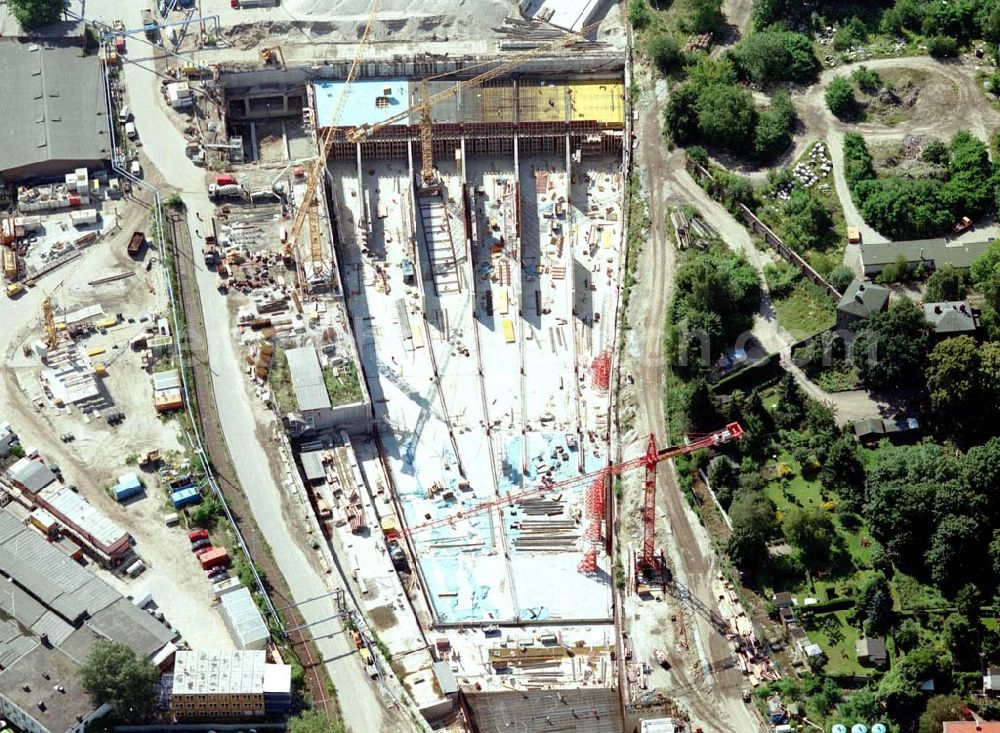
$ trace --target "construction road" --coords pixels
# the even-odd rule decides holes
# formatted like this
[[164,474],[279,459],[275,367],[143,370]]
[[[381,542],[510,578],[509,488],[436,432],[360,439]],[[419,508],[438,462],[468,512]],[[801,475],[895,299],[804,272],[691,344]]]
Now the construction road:
[[[180,193],[187,207],[193,252],[205,330],[209,334],[207,359],[210,367],[219,422],[240,484],[262,535],[296,602],[330,594],[333,585],[346,585],[341,578],[324,579],[300,541],[305,532],[286,510],[282,488],[273,473],[268,449],[259,436],[241,358],[235,348],[226,298],[216,291],[216,275],[201,264],[201,222],[210,222],[215,210],[207,195],[205,171],[195,166],[184,154],[186,142],[170,117],[159,90],[159,79],[147,65],[127,63],[124,70],[128,97],[141,138],[150,143],[142,149],[167,183],[164,197],[174,190]],[[340,692],[339,701],[345,723],[355,733],[410,729],[409,720],[387,709],[376,687],[369,681],[340,622],[328,619],[335,611],[331,599],[303,604],[299,609],[311,632],[333,683]],[[126,27],[141,27],[140,5],[113,7],[105,0],[103,17],[98,3],[88,2],[87,16],[100,18],[109,24],[124,11]],[[139,42],[131,41],[139,52]]]

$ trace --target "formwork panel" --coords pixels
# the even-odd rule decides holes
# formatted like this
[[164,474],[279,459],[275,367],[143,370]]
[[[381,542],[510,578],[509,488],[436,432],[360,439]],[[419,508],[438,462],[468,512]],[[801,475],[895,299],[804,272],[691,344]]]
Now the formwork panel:
[[[432,105],[431,114],[432,120],[436,123],[460,123],[459,104],[459,94],[454,94]],[[432,96],[450,89],[457,83],[453,81],[429,81],[427,85],[428,94]],[[409,106],[414,107],[420,103],[421,99],[422,84],[414,81],[409,88]],[[410,116],[410,125],[420,125],[420,113],[418,108]]]
[[571,82],[568,86],[570,102],[570,117],[571,121],[592,120],[605,123],[624,124],[624,86],[621,82],[594,80],[592,81]]
[[462,92],[460,102],[461,118],[464,123],[479,123],[483,122],[494,123],[500,122],[513,123],[515,118],[514,94],[513,83],[507,83],[470,88]]
[[562,82],[521,82],[518,86],[518,109],[520,122],[550,122],[565,121],[567,116],[566,91],[566,85]]

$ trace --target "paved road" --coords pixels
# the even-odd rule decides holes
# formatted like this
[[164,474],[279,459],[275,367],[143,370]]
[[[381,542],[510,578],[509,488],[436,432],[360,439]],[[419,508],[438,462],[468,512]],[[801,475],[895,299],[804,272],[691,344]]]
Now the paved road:
[[[240,357],[231,334],[229,314],[225,298],[216,291],[216,275],[198,263],[197,274],[206,331],[217,336],[209,339],[208,360],[212,371],[218,415],[234,467],[261,532],[285,578],[293,597],[299,602],[329,593],[330,588],[295,539],[300,533],[293,519],[286,518],[282,501],[282,489],[272,475],[268,454],[258,437]],[[171,189],[179,191],[188,207],[191,226],[210,219],[215,209],[207,197],[205,173],[184,156],[185,140],[168,116],[158,89],[158,79],[149,69],[137,64],[127,64],[124,69],[129,104],[133,110],[145,153]],[[342,694],[338,695],[345,722],[354,733],[385,731],[387,725],[400,729],[396,716],[385,709],[381,696],[368,680],[339,622],[323,620],[333,612],[331,601],[317,601],[300,606],[300,612],[310,627],[333,683]],[[134,4],[127,9],[126,26],[139,27],[141,7]],[[107,22],[121,13],[111,8],[104,17]],[[191,231],[192,243],[197,250],[200,237]],[[93,18],[95,9],[92,2],[87,13]]]

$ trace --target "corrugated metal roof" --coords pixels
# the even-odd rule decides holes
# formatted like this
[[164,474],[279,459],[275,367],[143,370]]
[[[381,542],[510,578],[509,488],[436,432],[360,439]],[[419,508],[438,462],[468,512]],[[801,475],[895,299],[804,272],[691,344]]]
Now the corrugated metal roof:
[[0,610],[5,614],[15,618],[23,625],[29,627],[33,625],[46,611],[45,607],[21,588],[8,582],[0,584]]
[[44,464],[38,461],[27,458],[21,458],[8,469],[8,475],[12,480],[21,484],[31,492],[36,493],[56,480],[56,475]]
[[244,588],[228,593],[221,597],[221,610],[236,644],[240,647],[245,649],[270,637],[270,633],[248,589]]
[[23,636],[15,622],[0,620],[0,664],[6,669],[12,666],[16,661],[26,654],[39,643],[36,639]]
[[138,652],[148,657],[155,653],[175,636],[174,632],[167,628],[148,613],[138,608],[124,597],[120,597],[113,604],[98,612],[85,625],[107,638],[127,644]]
[[77,494],[66,487],[56,486],[45,490],[40,496],[67,518],[95,538],[107,548],[112,546],[128,535],[126,531]]
[[155,373],[152,376],[155,391],[174,389],[178,389],[181,385],[180,375],[178,370],[174,369]]
[[74,627],[69,624],[52,611],[46,611],[36,623],[31,626],[31,630],[40,637],[42,634],[46,634],[51,645],[56,646],[60,645],[74,632]]
[[322,462],[322,451],[308,451],[300,454],[300,457],[306,479],[310,481],[316,481],[324,479],[326,474]]
[[18,102],[5,108],[5,122],[0,128],[0,172],[49,160],[90,161],[109,159],[110,147],[99,55],[81,55],[78,44],[50,42],[27,43],[5,40],[0,46],[0,67],[5,71],[0,77],[0,98]]
[[287,350],[285,354],[287,360],[292,383],[299,409],[303,411],[329,409],[331,404],[323,377],[322,371],[315,348],[311,346]]
[[442,661],[432,663],[432,669],[442,693],[446,695],[454,694],[458,692],[459,688],[453,672],[448,662]]
[[28,530],[19,520],[7,511],[0,511],[0,544],[6,543],[11,538]]

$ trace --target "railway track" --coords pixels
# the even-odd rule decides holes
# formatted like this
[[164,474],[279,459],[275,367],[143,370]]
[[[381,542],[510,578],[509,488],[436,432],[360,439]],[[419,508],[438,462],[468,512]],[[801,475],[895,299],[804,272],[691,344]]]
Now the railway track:
[[320,656],[305,629],[299,629],[305,622],[294,606],[294,601],[277,566],[264,543],[235,474],[216,411],[207,353],[207,342],[193,259],[194,253],[184,215],[173,213],[167,218],[171,233],[172,251],[178,274],[179,293],[187,327],[182,346],[187,351],[194,378],[193,382],[195,403],[194,413],[197,417],[204,446],[211,461],[217,482],[249,552],[251,561],[261,569],[266,591],[285,628],[293,629],[286,638],[306,672],[306,685],[315,706],[329,713],[335,712],[337,701],[328,695],[328,678]]

